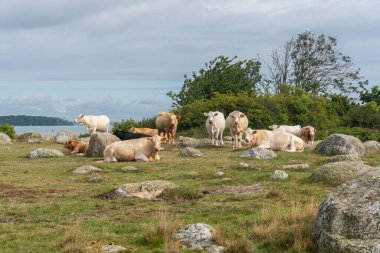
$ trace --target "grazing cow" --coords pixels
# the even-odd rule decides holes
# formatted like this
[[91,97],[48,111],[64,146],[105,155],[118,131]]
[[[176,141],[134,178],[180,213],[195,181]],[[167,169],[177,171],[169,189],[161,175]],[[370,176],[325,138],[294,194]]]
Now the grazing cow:
[[255,147],[262,148],[271,149],[276,151],[299,152],[303,151],[304,147],[304,143],[302,139],[292,134],[286,132],[280,131],[258,130],[253,130],[249,128],[245,131],[245,141],[250,143],[251,147]]
[[244,131],[248,126],[248,118],[242,113],[238,111],[234,111],[229,114],[229,115],[226,120],[225,125],[226,128],[230,129],[230,132],[233,139],[233,143],[232,147],[235,148],[241,147],[242,133],[243,135]]
[[312,145],[313,144],[315,136],[316,131],[318,130],[311,126],[307,126],[302,128],[301,129],[301,135],[300,133],[301,138],[308,144],[310,140]]
[[225,121],[224,114],[218,111],[214,112],[211,111],[207,113],[205,111],[204,116],[208,117],[206,121],[206,127],[208,132],[211,139],[211,144],[217,146],[220,144],[223,145],[223,132],[225,128]]
[[146,128],[140,128],[132,127],[130,130],[130,132],[135,133],[139,133],[146,134],[151,136],[158,135],[158,129]]
[[88,142],[83,142],[75,140],[71,140],[71,139],[64,143],[64,147],[70,150],[71,152],[71,154],[83,154],[87,151],[89,144]]
[[152,137],[151,135],[140,133],[127,132],[121,131],[116,131],[112,133],[119,138],[119,139],[123,141],[124,140],[138,139],[141,138]]
[[292,126],[286,125],[272,125],[268,128],[274,131],[281,131],[285,132],[290,133],[298,137],[301,137],[301,126],[299,125]]
[[156,117],[156,126],[161,137],[162,133],[165,138],[165,143],[166,141],[173,144],[174,144],[174,140],[178,124],[180,117],[175,115],[175,114],[167,112],[160,112]]
[[145,138],[135,139],[123,141],[119,141],[112,143],[107,146],[103,152],[105,162],[131,161],[142,161],[146,162],[156,160],[160,160],[158,153],[161,148],[161,141],[159,135],[154,135],[156,136]]
[[79,116],[75,119],[75,123],[79,124],[83,124],[87,129],[90,134],[92,134],[96,133],[96,131],[100,132],[104,132],[108,133],[108,131],[110,123],[110,119],[105,115],[98,116],[90,115],[79,114]]

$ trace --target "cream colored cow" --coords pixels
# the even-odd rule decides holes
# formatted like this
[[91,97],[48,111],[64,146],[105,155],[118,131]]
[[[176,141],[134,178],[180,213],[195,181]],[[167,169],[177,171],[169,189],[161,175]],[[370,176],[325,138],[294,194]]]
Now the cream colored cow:
[[232,147],[234,148],[238,148],[242,146],[241,142],[244,131],[248,126],[248,118],[242,113],[238,111],[232,111],[228,116],[226,120],[225,126],[230,130],[230,133],[233,139],[233,143]]
[[175,115],[174,113],[164,112],[160,112],[156,117],[156,127],[158,130],[160,136],[162,133],[164,138],[170,143],[174,144],[174,140],[178,124],[180,117]]
[[146,162],[156,160],[160,160],[158,153],[161,148],[161,139],[158,135],[154,135],[156,136],[145,138],[135,139],[123,141],[119,141],[112,143],[107,146],[103,152],[104,160],[106,162],[131,161],[142,161]]
[[96,133],[96,131],[101,132],[108,132],[109,127],[110,123],[110,119],[105,115],[96,116],[92,115],[88,115],[80,114],[79,115],[74,121],[78,124],[82,124],[87,128],[88,132],[92,134]]

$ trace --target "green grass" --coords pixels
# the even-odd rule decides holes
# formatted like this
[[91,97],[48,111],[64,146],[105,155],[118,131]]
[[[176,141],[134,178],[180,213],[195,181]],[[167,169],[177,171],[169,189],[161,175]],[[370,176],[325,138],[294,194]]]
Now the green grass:
[[[325,157],[308,151],[301,153],[277,153],[279,158],[272,160],[253,160],[235,157],[240,151],[232,150],[228,144],[223,147],[201,149],[205,156],[200,158],[181,158],[174,146],[164,145],[167,150],[160,153],[161,161],[145,163],[94,163],[101,158],[73,156],[60,145],[52,143],[29,144],[21,143],[0,146],[0,252],[90,252],[97,245],[113,243],[126,247],[128,252],[187,252],[172,240],[171,236],[177,229],[190,223],[200,222],[209,224],[217,229],[215,240],[226,247],[228,252],[310,252],[315,250],[312,232],[315,214],[318,206],[330,190],[328,186],[309,182],[308,178],[314,169],[319,166]],[[177,190],[171,190],[165,193],[164,200],[154,201],[139,199],[106,199],[101,196],[123,183],[136,182],[156,179],[168,180],[182,186]],[[250,185],[258,183],[263,186],[263,191],[253,194],[210,194],[210,190],[229,185]],[[269,180],[269,174],[284,164],[307,163],[312,167],[306,170],[288,169],[289,179],[281,182]],[[64,151],[65,156],[57,158],[29,159],[25,157],[26,153],[39,147],[54,148]],[[70,171],[87,163],[102,168],[100,173],[89,175],[75,175]],[[380,166],[380,155],[370,155],[365,159],[370,165]],[[127,165],[137,167],[142,172],[136,173],[123,172],[119,169]],[[239,162],[246,162],[261,170],[238,168]],[[230,181],[223,181],[214,174],[218,171],[223,171]],[[197,171],[200,175],[195,177],[186,175],[190,171]]]

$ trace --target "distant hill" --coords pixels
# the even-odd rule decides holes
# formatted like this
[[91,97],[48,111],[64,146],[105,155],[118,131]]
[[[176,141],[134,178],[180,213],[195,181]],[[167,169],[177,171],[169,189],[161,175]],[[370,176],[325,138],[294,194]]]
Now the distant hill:
[[39,116],[14,115],[9,115],[11,116],[0,116],[0,124],[7,123],[14,126],[52,126],[73,125],[73,122],[68,121],[64,119],[55,117]]

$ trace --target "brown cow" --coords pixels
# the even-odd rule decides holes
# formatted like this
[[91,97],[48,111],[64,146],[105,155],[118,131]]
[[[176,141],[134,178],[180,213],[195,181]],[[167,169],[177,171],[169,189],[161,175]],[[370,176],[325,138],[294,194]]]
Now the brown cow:
[[316,133],[317,129],[311,126],[307,126],[302,128],[301,127],[301,132],[300,137],[307,143],[309,143],[310,140],[312,145],[313,144],[315,136],[315,131]]
[[156,117],[156,126],[158,130],[160,137],[163,132],[163,137],[170,143],[174,144],[174,140],[178,124],[180,117],[175,115],[174,113],[164,112],[160,112]]
[[66,141],[64,145],[64,147],[70,150],[71,152],[71,154],[83,154],[87,151],[89,143],[87,142],[83,142],[75,140],[71,140]]
[[146,134],[151,136],[158,135],[158,129],[146,128],[140,128],[132,127],[130,130],[130,132],[135,133],[139,133]]

